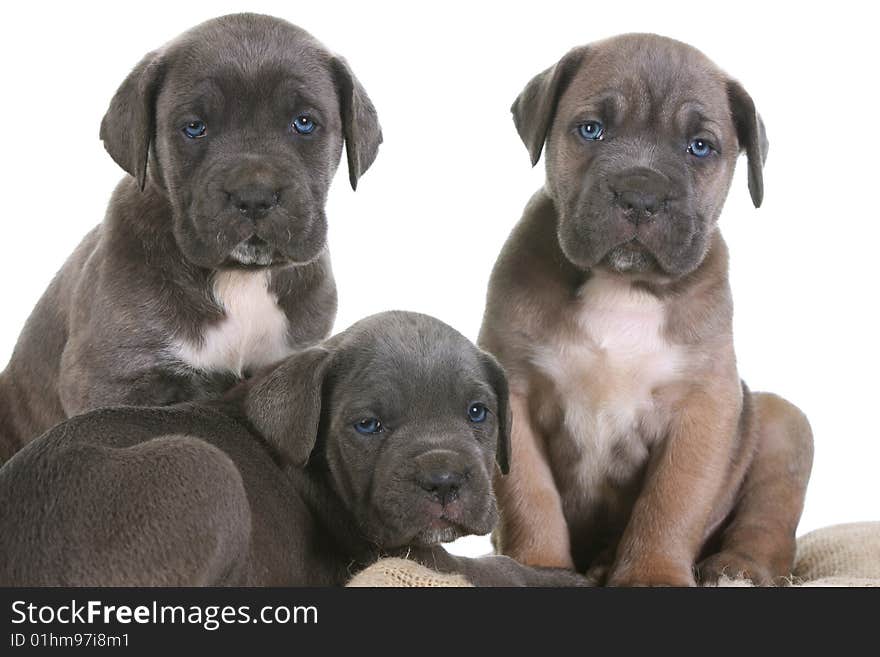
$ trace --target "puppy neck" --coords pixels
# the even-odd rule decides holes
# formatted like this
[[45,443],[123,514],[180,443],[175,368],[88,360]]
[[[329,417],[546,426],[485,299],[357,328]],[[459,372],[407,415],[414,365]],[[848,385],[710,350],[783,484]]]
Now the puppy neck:
[[377,561],[383,554],[382,548],[371,543],[359,530],[356,522],[350,511],[326,479],[326,467],[320,454],[317,450],[310,462],[304,469],[288,466],[285,471],[293,481],[303,500],[310,511],[320,533],[320,548],[323,554],[336,553],[350,571],[359,570]]

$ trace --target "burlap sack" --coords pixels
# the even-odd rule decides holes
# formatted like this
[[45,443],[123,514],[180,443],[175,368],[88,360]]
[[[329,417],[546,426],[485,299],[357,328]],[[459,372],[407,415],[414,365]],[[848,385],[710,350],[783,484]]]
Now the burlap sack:
[[[814,531],[800,538],[798,542],[798,551],[791,585],[812,587],[827,586],[845,587],[854,586],[880,586],[880,522],[865,522],[831,526]],[[363,587],[465,587],[470,585],[463,576],[441,574],[408,560],[395,558],[381,560],[352,579],[348,586]],[[752,584],[746,580],[724,579],[718,585],[724,587],[748,587]]]
[[447,575],[436,572],[413,561],[401,558],[387,558],[381,560],[357,574],[348,584],[349,587],[468,587],[472,586],[462,575]]

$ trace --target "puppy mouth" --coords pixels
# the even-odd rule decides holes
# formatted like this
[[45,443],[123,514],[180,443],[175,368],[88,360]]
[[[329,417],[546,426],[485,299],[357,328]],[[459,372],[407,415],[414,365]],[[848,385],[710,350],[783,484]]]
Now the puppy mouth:
[[431,546],[451,542],[460,537],[467,535],[471,532],[456,521],[444,515],[439,517],[431,518],[426,526],[420,531],[416,535],[412,542],[414,544],[424,546]]
[[415,536],[412,543],[424,546],[428,546],[451,542],[460,537],[472,534],[482,533],[475,523],[471,513],[472,509],[467,509],[460,499],[445,504],[430,502],[424,512],[425,524]]
[[407,546],[420,547],[429,547],[451,542],[464,536],[485,534],[491,531],[494,525],[494,520],[490,511],[477,507],[464,506],[457,502],[444,506],[434,503],[424,507],[419,504],[411,510],[415,513],[407,518],[399,525],[385,525],[385,529],[378,534],[367,532],[371,537],[370,541],[384,549],[402,548]]
[[272,265],[278,258],[278,254],[269,243],[256,235],[252,236],[236,245],[231,251],[228,258],[231,264],[247,267],[266,267]]
[[602,259],[600,264],[613,271],[620,273],[643,273],[657,269],[658,263],[655,257],[650,251],[636,236],[632,239],[611,249]]

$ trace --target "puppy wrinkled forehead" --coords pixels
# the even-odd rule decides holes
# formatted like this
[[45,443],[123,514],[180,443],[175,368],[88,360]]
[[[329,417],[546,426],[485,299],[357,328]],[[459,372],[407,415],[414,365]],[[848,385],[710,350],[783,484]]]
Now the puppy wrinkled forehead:
[[333,56],[319,41],[300,28],[282,20],[267,16],[242,14],[221,17],[201,24],[184,33],[162,48],[170,77],[178,75],[190,80],[194,78],[235,79],[245,83],[270,77],[280,78],[285,74],[299,79],[302,83],[324,86],[332,89],[333,83],[327,64]]
[[456,396],[463,393],[465,388],[485,385],[486,376],[477,348],[462,335],[447,325],[433,318],[415,313],[391,312],[378,315],[359,322],[343,334],[335,347],[338,376],[361,381],[364,388],[387,386],[389,382],[402,380],[408,382],[400,391],[403,397],[429,389],[441,394]]
[[726,119],[729,115],[726,83],[727,77],[709,58],[692,46],[659,35],[623,35],[588,45],[584,64],[575,72],[571,83],[560,101],[560,107],[575,112],[602,104],[622,116],[635,107],[645,116],[629,117],[646,121],[660,117],[675,118],[685,105],[694,108],[702,114],[719,121]]
[[169,43],[168,48],[177,48],[197,52],[199,47],[224,52],[246,58],[263,56],[276,50],[295,50],[299,48],[311,48],[318,51],[327,51],[320,42],[303,29],[279,18],[256,14],[232,14],[206,21],[186,31]]

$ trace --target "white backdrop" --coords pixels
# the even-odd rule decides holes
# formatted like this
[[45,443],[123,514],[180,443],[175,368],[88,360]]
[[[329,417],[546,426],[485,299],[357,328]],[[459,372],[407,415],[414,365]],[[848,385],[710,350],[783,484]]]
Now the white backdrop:
[[[876,288],[880,226],[878,203],[877,63],[880,59],[875,20],[857,3],[781,3],[635,2],[446,2],[439,3],[230,1],[121,3],[18,3],[4,7],[0,32],[2,220],[4,245],[0,266],[4,309],[0,327],[0,363],[6,362],[25,318],[57,269],[85,233],[102,218],[111,191],[122,174],[97,140],[99,122],[118,84],[143,54],[212,15],[246,10],[274,14],[301,25],[349,60],[378,109],[386,138],[375,165],[352,194],[342,168],[329,203],[331,251],[340,294],[338,330],[377,310],[402,308],[434,314],[475,340],[480,323],[486,285],[495,256],[530,195],[542,184],[543,167],[531,168],[507,109],[524,84],[571,47],[622,32],[652,31],[693,43],[745,84],[765,119],[771,147],[765,175],[765,205],[758,211],[750,206],[743,158],[721,221],[731,250],[737,348],[741,372],[754,390],[774,390],[799,404],[810,416],[816,439],[815,465],[800,531],[838,522],[880,518],[880,433],[876,424],[880,330]],[[489,549],[486,537],[459,541],[455,551],[476,555]]]

